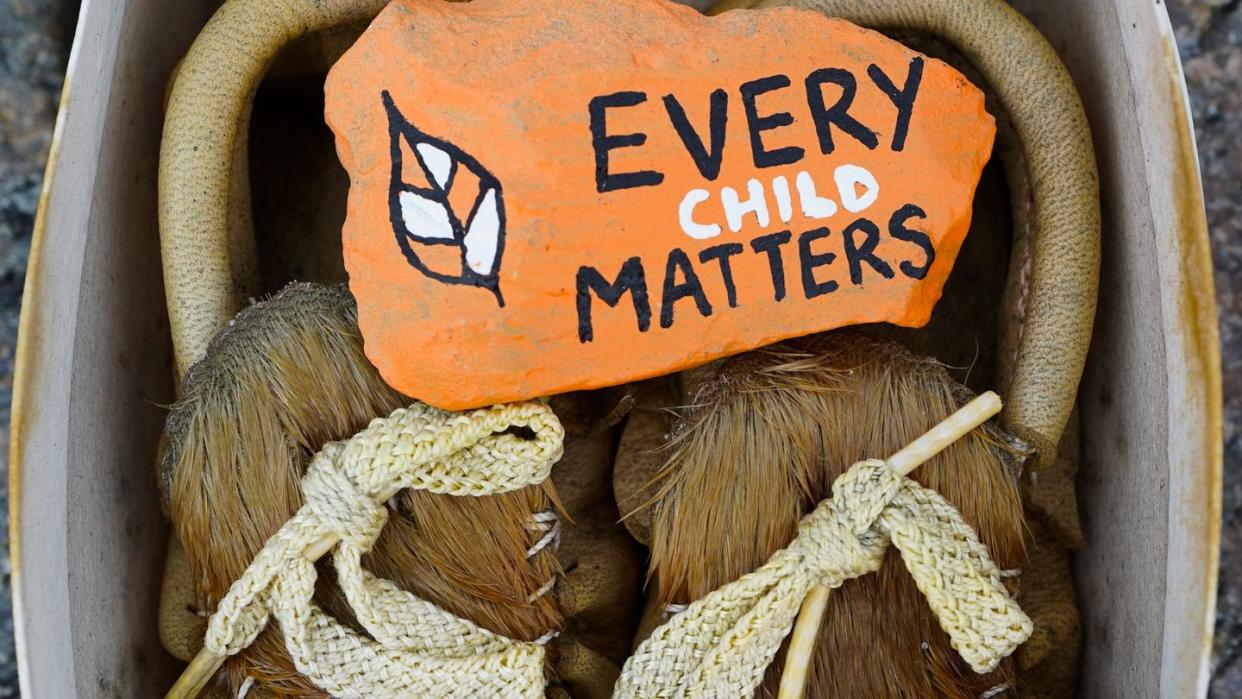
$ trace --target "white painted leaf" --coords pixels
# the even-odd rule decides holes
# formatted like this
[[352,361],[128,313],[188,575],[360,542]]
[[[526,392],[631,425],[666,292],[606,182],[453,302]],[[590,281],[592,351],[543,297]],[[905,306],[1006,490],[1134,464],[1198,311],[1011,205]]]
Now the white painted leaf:
[[496,260],[499,239],[500,221],[496,191],[493,187],[485,193],[464,237],[465,257],[467,265],[477,274],[490,275],[493,271]]
[[450,155],[435,145],[424,142],[416,145],[419,156],[434,180],[442,190],[446,187],[452,167],[452,159]]
[[413,237],[430,240],[453,239],[453,232],[448,213],[443,204],[428,199],[414,192],[402,191],[399,196],[402,218],[407,230]]

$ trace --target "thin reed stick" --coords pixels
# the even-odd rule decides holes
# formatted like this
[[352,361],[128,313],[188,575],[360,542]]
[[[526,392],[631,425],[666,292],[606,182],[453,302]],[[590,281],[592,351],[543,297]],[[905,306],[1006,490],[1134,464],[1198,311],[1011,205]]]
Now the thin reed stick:
[[[889,467],[902,476],[906,476],[950,445],[1000,412],[1004,404],[995,392],[989,391],[980,395],[885,461]],[[808,594],[802,605],[792,633],[778,692],[778,699],[801,699],[804,695],[807,677],[813,657],[814,647],[826,608],[830,589],[817,585]]]

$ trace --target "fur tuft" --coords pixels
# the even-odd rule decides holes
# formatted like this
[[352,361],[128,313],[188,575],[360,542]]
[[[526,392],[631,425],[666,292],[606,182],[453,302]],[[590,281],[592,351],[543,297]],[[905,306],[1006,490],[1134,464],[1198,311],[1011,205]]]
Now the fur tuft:
[[[184,546],[201,608],[211,610],[267,540],[301,505],[300,477],[311,456],[327,442],[349,438],[373,420],[411,402],[387,386],[364,355],[353,299],[344,288],[293,283],[273,298],[242,311],[212,343],[206,357],[191,368],[167,422],[167,442],[161,464],[161,485],[176,533]],[[525,559],[525,552],[539,535],[529,528],[531,514],[552,508],[554,497],[550,484],[493,497],[458,498],[408,490],[396,498],[397,506],[364,565],[376,575],[487,628],[512,637],[531,641],[562,623],[551,595],[528,604],[528,599],[559,571],[552,552]],[[226,666],[233,693],[246,677],[253,677],[276,696],[326,696],[294,670],[278,630],[270,628]],[[346,623],[354,623],[348,607],[332,579],[331,565],[321,562],[316,602]]]
[[[851,333],[833,333],[741,355],[690,374],[689,401],[667,445],[667,462],[647,489],[652,525],[652,575],[660,606],[697,599],[758,567],[795,537],[799,520],[830,493],[831,481],[858,460],[890,456],[965,403],[971,396],[935,361],[917,357],[896,344]],[[878,573],[848,582],[831,595],[809,679],[807,697],[976,697],[983,691],[1014,679],[1012,661],[986,676],[976,675],[957,655],[894,550]],[[944,495],[976,530],[1002,569],[1022,567],[1023,513],[1015,481],[1021,448],[991,423],[956,443],[913,473],[913,478]],[[783,658],[772,665],[764,690],[773,691]]]

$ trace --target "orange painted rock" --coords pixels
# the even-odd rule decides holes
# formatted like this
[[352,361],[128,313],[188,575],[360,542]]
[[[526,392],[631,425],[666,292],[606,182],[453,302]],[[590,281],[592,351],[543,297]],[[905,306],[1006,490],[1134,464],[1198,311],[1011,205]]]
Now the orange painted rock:
[[803,10],[736,11],[710,18],[664,0],[473,0],[395,0],[332,70],[327,81],[327,116],[351,182],[343,248],[368,356],[393,387],[436,406],[457,409],[619,383],[669,372],[787,338],[852,324],[881,321],[916,327],[928,321],[968,228],[973,194],[995,134],[982,94],[955,71],[874,32]]

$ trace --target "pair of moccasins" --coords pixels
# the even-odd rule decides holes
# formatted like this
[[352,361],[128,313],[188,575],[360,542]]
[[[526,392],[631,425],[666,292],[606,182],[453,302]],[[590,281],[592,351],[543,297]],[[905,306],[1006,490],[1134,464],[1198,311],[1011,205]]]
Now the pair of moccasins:
[[[330,284],[343,279],[338,241],[347,180],[336,163],[318,97],[322,71],[386,2],[379,0],[303,0],[288,3],[230,0],[212,20],[183,63],[170,99],[160,173],[160,216],[169,311],[184,399],[231,381],[281,382],[320,413],[306,418],[321,427],[302,434],[287,425],[271,437],[266,463],[302,464],[325,441],[344,439],[407,400],[384,386],[362,354],[348,294],[340,287],[298,287],[242,313],[229,331],[211,343],[248,298],[279,288],[292,277]],[[806,7],[888,33],[919,50],[949,61],[986,91],[999,127],[996,164],[984,172],[971,233],[932,322],[921,331],[869,330],[952,367],[972,367],[954,376],[973,388],[996,388],[1007,403],[1001,426],[1032,452],[1014,474],[1028,525],[1019,601],[1036,623],[1035,636],[1016,654],[1017,692],[1025,696],[1064,696],[1073,690],[1077,669],[1078,618],[1069,573],[1068,550],[1083,545],[1074,496],[1078,427],[1073,405],[1090,334],[1098,275],[1099,219],[1096,173],[1089,132],[1076,92],[1053,50],[1034,28],[1000,0],[901,0],[865,4],[848,0],[801,0],[797,2],[726,2],[720,9],[790,5]],[[643,607],[645,546],[652,541],[650,480],[667,461],[666,444],[690,413],[669,410],[690,403],[685,386],[712,379],[700,371],[696,376],[550,399],[567,429],[565,456],[552,474],[552,486],[504,496],[493,513],[560,514],[559,548],[541,551],[528,576],[511,580],[512,590],[497,590],[470,580],[470,562],[433,543],[471,535],[461,512],[426,495],[402,498],[396,519],[413,542],[387,531],[373,555],[403,562],[374,572],[489,628],[531,641],[554,627],[562,630],[552,649],[552,692],[605,697],[634,641]],[[166,455],[161,484],[181,545],[171,546],[161,610],[161,633],[169,652],[187,661],[200,647],[205,614],[266,539],[297,508],[297,483],[286,473],[238,485],[283,497],[237,535],[237,523],[179,502],[175,456]],[[316,389],[309,376],[237,376],[227,355],[261,340],[271,307],[286,304],[289,295],[303,298],[283,321],[307,334],[332,329],[338,352],[352,363],[340,385],[358,389],[354,399]],[[256,693],[314,693],[284,656],[278,631],[272,628],[228,665],[228,691],[256,677]],[[526,528],[527,517],[510,517],[514,541],[539,542],[545,531]],[[658,622],[665,601],[651,588],[647,625]],[[327,582],[320,594],[327,609],[348,615]],[[531,603],[522,591],[540,588],[554,578],[550,593]],[[296,198],[285,184],[291,171],[300,177]],[[223,547],[215,535],[226,531],[236,540]],[[289,405],[269,404],[262,407],[297,414]],[[728,361],[705,372],[731,372]],[[279,440],[297,432],[293,445]]]

